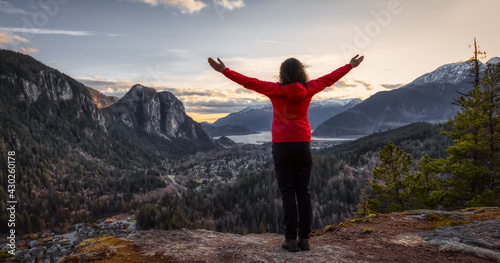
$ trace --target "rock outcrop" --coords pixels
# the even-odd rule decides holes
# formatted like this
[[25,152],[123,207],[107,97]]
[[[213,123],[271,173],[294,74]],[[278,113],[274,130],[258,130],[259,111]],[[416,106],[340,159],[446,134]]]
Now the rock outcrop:
[[159,92],[157,90],[137,84],[132,87],[119,101],[101,111],[108,117],[107,121],[112,122],[117,122],[136,132],[143,133],[160,137],[172,143],[184,142],[189,141],[190,145],[195,149],[209,149],[215,147],[217,144],[210,135],[207,134],[200,124],[196,122],[185,113],[184,104],[171,93],[167,91]]
[[320,230],[313,231],[311,241],[311,250],[295,253],[287,252],[280,247],[284,236],[273,234],[259,234],[239,235],[203,230],[188,230],[184,229],[168,231],[154,230],[141,231],[133,230],[124,230],[121,234],[83,241],[74,254],[63,259],[62,262],[198,262],[371,262],[496,262],[500,259],[500,242],[499,233],[500,208],[482,208],[450,212],[426,211],[414,211],[384,215],[372,215],[366,218],[356,219]]

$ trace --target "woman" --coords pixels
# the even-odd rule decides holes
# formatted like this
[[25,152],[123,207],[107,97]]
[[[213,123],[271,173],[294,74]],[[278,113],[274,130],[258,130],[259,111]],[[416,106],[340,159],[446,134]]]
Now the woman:
[[332,85],[363,61],[364,56],[355,55],[348,64],[339,68],[331,73],[317,79],[309,81],[304,65],[295,58],[290,58],[281,63],[279,78],[279,82],[268,82],[248,77],[226,68],[223,62],[217,57],[218,62],[208,57],[208,62],[213,69],[224,74],[228,78],[246,88],[267,96],[273,104],[272,142],[272,150],[278,184],[281,192],[284,213],[285,235],[285,240],[282,247],[290,251],[310,250],[309,239],[311,230],[312,212],[309,189],[309,183],[312,164],[312,157],[310,145],[311,137],[311,131],[307,116],[308,108],[313,96],[327,87]]

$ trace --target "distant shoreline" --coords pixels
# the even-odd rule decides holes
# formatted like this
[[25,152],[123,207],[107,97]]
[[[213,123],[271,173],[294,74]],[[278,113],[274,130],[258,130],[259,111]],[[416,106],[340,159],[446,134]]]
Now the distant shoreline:
[[[254,144],[262,144],[271,142],[272,138],[271,131],[261,131],[256,134],[240,135],[231,135],[225,136],[230,139],[237,143]],[[363,136],[357,135],[350,136],[345,136],[332,138],[324,137],[312,137],[311,140],[312,143],[325,143],[342,142],[355,140]],[[218,139],[224,136],[222,136],[213,137],[214,139]]]

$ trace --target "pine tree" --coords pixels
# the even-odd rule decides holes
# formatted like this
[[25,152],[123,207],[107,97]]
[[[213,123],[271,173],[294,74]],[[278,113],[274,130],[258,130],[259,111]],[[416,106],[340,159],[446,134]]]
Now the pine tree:
[[488,150],[484,153],[486,156],[484,164],[488,171],[487,179],[488,185],[488,189],[496,192],[497,198],[500,193],[500,63],[495,64],[489,64],[481,81],[485,96],[484,110],[486,115],[485,132],[486,147]]
[[374,179],[383,180],[385,184],[371,183],[372,188],[376,192],[377,196],[388,207],[389,211],[403,211],[407,209],[409,205],[409,192],[404,179],[409,176],[413,161],[411,157],[408,153],[403,152],[399,146],[395,146],[391,141],[379,152],[381,163],[379,167],[374,167],[373,173],[374,175]]
[[446,194],[446,205],[453,207],[497,205],[500,197],[500,124],[500,64],[489,64],[483,77],[479,78],[480,70],[478,57],[486,53],[479,51],[475,41],[474,55],[469,61],[475,86],[471,91],[461,96],[456,103],[460,106],[461,110],[455,117],[449,119],[448,123],[453,129],[442,133],[454,140],[454,144],[447,149],[449,156],[446,161],[446,171],[450,173],[452,177],[449,181],[450,190]]
[[473,81],[474,87],[481,85],[480,84],[480,65],[478,64],[482,63],[478,60],[481,58],[485,58],[486,56],[486,52],[480,50],[480,47],[477,45],[476,38],[474,38],[474,43],[473,45],[469,45],[469,47],[474,47],[474,53],[472,57],[466,62],[470,65],[469,72],[469,73],[474,79],[474,83]]
[[367,185],[361,189],[360,200],[356,207],[355,217],[358,218],[362,218],[375,213],[378,211],[380,205],[379,201],[372,199],[368,199],[370,198],[370,194],[368,192],[368,185]]
[[409,186],[411,209],[433,209],[443,200],[443,191],[441,190],[442,180],[438,176],[439,172],[442,170],[443,162],[442,160],[432,160],[426,153],[421,159],[417,165],[417,172],[411,175],[405,179],[406,183]]

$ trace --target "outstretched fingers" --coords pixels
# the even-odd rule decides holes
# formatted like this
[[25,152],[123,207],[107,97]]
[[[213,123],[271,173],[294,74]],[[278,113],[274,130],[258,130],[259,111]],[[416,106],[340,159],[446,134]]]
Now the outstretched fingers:
[[213,67],[218,63],[210,57],[208,59],[209,64]]
[[360,63],[364,60],[364,56],[362,56],[360,57],[358,53],[357,55],[352,58],[350,62],[350,63],[352,66],[354,68],[358,66],[359,66]]
[[215,60],[210,57],[208,59],[208,62],[213,69],[219,72],[222,72],[223,71],[225,67],[223,63],[222,63],[218,57],[219,62],[221,62],[221,64],[217,63]]

